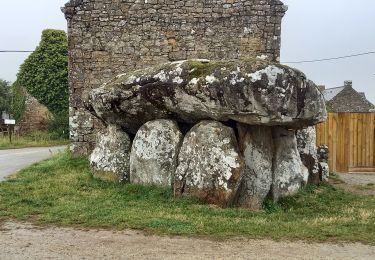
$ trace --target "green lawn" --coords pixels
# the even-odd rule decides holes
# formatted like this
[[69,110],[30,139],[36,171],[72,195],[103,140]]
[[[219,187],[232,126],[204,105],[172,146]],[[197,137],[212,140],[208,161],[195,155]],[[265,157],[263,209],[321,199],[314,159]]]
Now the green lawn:
[[0,136],[0,150],[9,149],[14,149],[30,147],[45,147],[68,144],[70,141],[66,139],[57,138],[53,136],[53,135],[46,132],[35,132],[25,136],[18,136],[20,137],[14,136],[12,139],[12,143],[10,143],[9,139],[6,135],[6,137]]
[[249,238],[298,239],[320,241],[357,241],[369,244],[375,244],[375,196],[361,196],[348,193],[327,184],[319,187],[310,186],[292,198],[285,199],[278,204],[266,203],[263,211],[254,213],[243,209],[223,209],[208,205],[193,199],[184,198],[174,199],[171,190],[154,187],[147,187],[136,185],[113,184],[93,179],[90,173],[87,160],[74,158],[69,153],[65,153],[47,161],[42,162],[23,171],[9,180],[0,184],[0,219],[14,218],[20,220],[32,221],[39,224],[116,229],[120,230],[129,228],[144,230],[155,234],[173,234],[214,238],[244,237]]

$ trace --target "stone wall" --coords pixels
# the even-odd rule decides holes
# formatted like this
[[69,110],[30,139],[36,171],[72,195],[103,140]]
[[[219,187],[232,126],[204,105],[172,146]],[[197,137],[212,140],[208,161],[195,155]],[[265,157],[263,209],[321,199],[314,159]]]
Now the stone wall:
[[287,8],[278,0],[209,0],[205,1],[189,0],[178,1],[174,0],[147,0],[143,1],[133,0],[71,0],[63,9],[68,22],[69,46],[70,95],[71,137],[74,143],[73,150],[79,154],[88,154],[93,148],[95,140],[95,129],[100,129],[103,123],[89,115],[85,109],[86,95],[88,90],[96,88],[116,75],[131,70],[163,62],[195,58],[208,59],[228,59],[261,56],[278,62],[280,51],[281,20]]

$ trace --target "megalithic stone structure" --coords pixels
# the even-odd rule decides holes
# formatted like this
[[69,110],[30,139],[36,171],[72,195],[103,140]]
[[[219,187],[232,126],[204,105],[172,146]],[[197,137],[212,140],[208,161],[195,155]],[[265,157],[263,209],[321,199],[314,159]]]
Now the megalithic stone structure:
[[281,22],[287,8],[278,0],[212,0],[208,1],[196,0],[130,0],[126,1],[112,0],[71,0],[62,8],[68,23],[69,47],[70,121],[71,137],[74,144],[73,151],[77,154],[89,154],[95,145],[95,133],[102,128],[103,124],[89,113],[85,108],[87,92],[98,87],[118,74],[136,69],[170,61],[190,59],[227,59],[246,58],[259,56],[272,61],[278,61],[280,56],[281,28]]

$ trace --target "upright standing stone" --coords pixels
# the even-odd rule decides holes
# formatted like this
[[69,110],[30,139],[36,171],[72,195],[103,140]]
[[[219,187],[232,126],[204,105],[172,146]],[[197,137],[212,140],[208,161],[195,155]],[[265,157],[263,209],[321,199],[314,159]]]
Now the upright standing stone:
[[153,184],[167,187],[172,185],[175,169],[176,171],[178,154],[182,141],[183,137],[176,123],[170,120],[154,120],[146,123],[139,129],[133,142],[130,160],[130,180],[132,183]]
[[319,167],[319,163],[316,142],[316,131],[315,127],[307,127],[307,128],[300,130],[299,129],[296,133],[298,150],[300,154],[303,163],[307,168],[309,172],[309,183],[314,184],[319,184],[321,180],[320,179],[321,172]]
[[273,164],[274,171],[273,172],[273,186],[272,191],[274,200],[278,200],[279,198],[293,195],[298,192],[300,188],[307,184],[308,178],[308,169],[303,165],[297,147],[297,143],[295,131],[291,131],[281,127],[275,127],[273,130],[273,134],[275,149]]
[[244,174],[236,199],[236,205],[238,206],[256,210],[260,209],[265,198],[266,198],[270,191],[272,183],[272,171],[273,145],[272,132],[271,127],[263,126],[253,126],[238,124],[240,148],[244,158],[245,164]]
[[232,203],[233,198],[237,190],[243,167],[243,163],[240,157],[239,151],[234,131],[232,128],[223,125],[222,123],[213,121],[203,121],[191,129],[184,139],[179,156],[179,165],[176,172],[175,181],[175,195],[188,195],[201,198],[210,203],[222,206],[226,206]]
[[129,180],[129,158],[131,146],[131,141],[127,133],[122,130],[119,126],[109,125],[104,131],[98,133],[97,138],[96,146],[90,157],[90,164],[93,170],[94,177],[100,178],[100,179],[120,182]]

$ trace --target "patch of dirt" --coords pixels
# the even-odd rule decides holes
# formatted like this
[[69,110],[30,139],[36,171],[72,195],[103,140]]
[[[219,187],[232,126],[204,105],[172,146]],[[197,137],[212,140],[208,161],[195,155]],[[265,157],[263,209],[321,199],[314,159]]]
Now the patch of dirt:
[[342,245],[298,242],[277,242],[269,240],[241,240],[217,241],[182,237],[148,236],[141,232],[133,231],[118,232],[98,230],[79,230],[68,228],[60,228],[56,227],[40,228],[27,224],[10,221],[0,222],[0,259],[120,259],[229,259],[374,259],[375,253],[375,247],[361,244],[346,244]]
[[361,195],[371,196],[375,196],[375,173],[337,173],[334,177],[330,179],[330,183],[337,187],[341,188],[349,192]]
[[373,184],[375,187],[375,173],[339,173],[338,176],[345,182],[349,184],[356,185],[364,185]]

